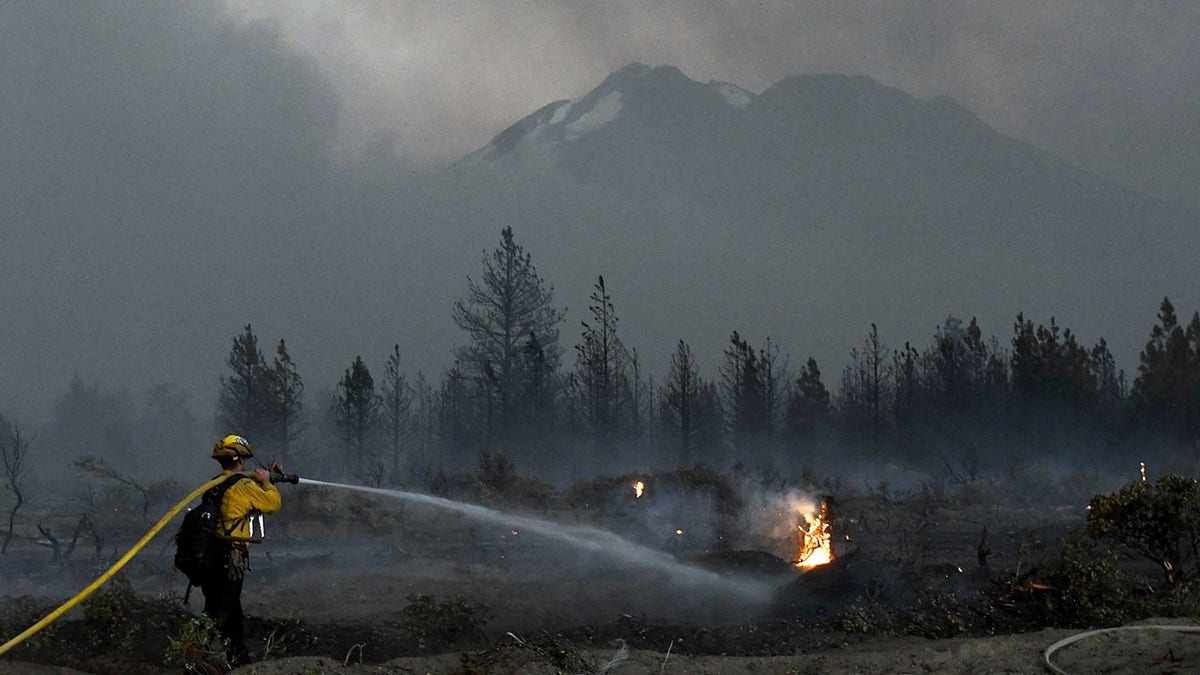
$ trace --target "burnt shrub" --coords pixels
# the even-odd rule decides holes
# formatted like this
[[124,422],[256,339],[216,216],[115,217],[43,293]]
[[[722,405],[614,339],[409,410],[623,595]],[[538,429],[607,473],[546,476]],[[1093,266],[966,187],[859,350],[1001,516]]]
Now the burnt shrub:
[[131,642],[134,629],[131,621],[133,613],[139,602],[127,576],[118,573],[109,582],[82,602],[85,625],[90,642],[97,646],[126,645]]
[[226,656],[228,641],[221,636],[215,622],[205,614],[191,619],[181,627],[178,639],[168,634],[169,646],[164,654],[163,663],[167,666],[182,666],[186,673],[200,673],[208,675],[226,672],[230,669]]
[[487,503],[498,503],[517,506],[534,507],[543,506],[555,493],[553,487],[538,479],[519,475],[513,462],[508,456],[500,452],[493,453],[483,452],[480,457],[478,471],[473,475],[474,482],[472,489],[474,499]]
[[[29,595],[23,595],[12,599],[0,611],[0,634],[7,639],[23,632],[38,622],[53,610],[53,606],[47,606],[39,602]],[[54,642],[57,628],[56,623],[52,623],[18,645],[18,649],[36,650],[49,643]]]
[[882,605],[864,596],[852,604],[844,608],[832,617],[831,623],[834,628],[845,633],[871,635],[888,635],[896,632],[897,619],[895,613]]
[[[552,668],[554,672],[584,673],[607,672],[598,668],[594,659],[583,653],[574,642],[560,635],[543,632],[531,638],[521,638],[509,632],[489,649],[476,653],[462,654],[459,672],[465,675],[487,675],[493,673],[541,672]],[[620,662],[623,658],[613,659],[613,664]]]
[[460,598],[446,600],[422,594],[407,597],[408,603],[399,613],[399,628],[415,640],[418,652],[424,652],[475,643],[484,638],[483,627],[491,617],[490,611],[482,605]]
[[1137,601],[1130,592],[1134,582],[1119,566],[1116,554],[1081,536],[1067,539],[1058,555],[1045,561],[1042,569],[1035,568],[1022,574],[1015,573],[997,582],[995,590],[986,595],[986,605],[983,610],[992,628],[1003,632],[1029,630],[1051,627],[1104,627],[1118,625],[1139,615]]
[[968,602],[953,593],[941,591],[931,591],[920,596],[915,604],[905,612],[908,625],[907,632],[931,638],[944,638],[955,637],[971,634],[975,628],[976,612],[969,606]]

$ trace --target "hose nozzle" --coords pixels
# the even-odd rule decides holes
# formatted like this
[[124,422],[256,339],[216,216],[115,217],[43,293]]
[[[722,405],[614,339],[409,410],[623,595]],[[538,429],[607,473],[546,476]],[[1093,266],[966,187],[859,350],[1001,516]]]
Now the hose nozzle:
[[298,474],[285,474],[280,467],[275,467],[271,474],[271,479],[272,483],[286,483],[297,484],[299,479]]

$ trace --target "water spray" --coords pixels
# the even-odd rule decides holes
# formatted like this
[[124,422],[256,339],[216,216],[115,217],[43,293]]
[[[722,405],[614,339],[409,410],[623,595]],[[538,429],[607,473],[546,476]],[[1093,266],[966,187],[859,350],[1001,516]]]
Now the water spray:
[[703,568],[681,562],[666,552],[633,542],[613,532],[592,527],[566,525],[531,517],[508,514],[477,505],[464,503],[421,493],[336,483],[298,477],[298,484],[348,489],[420,503],[457,512],[475,519],[538,534],[588,552],[620,560],[628,564],[665,571],[693,586],[707,586],[752,600],[762,602],[770,599],[773,588],[771,584],[743,579],[732,579]]

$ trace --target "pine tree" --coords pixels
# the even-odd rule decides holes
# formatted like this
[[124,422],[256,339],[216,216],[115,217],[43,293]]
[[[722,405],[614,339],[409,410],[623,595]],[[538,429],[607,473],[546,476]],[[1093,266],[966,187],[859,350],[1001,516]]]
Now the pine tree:
[[414,412],[412,416],[413,422],[413,461],[414,473],[419,477],[429,475],[433,466],[432,459],[438,435],[436,396],[433,389],[422,372],[418,372],[412,382]]
[[520,378],[518,389],[522,403],[518,410],[518,429],[522,438],[543,437],[556,428],[558,413],[558,376],[541,342],[536,334],[530,334],[519,352],[519,366],[518,371]]
[[398,482],[400,475],[400,457],[408,430],[408,415],[412,400],[412,392],[400,367],[400,353],[398,344],[396,344],[386,363],[382,385],[381,421],[386,433],[391,459],[393,480]]
[[576,346],[576,368],[582,426],[598,447],[610,450],[624,431],[624,416],[630,395],[627,372],[629,357],[617,333],[617,318],[611,298],[606,289],[604,279],[600,276],[590,297],[589,311],[592,321],[582,321],[582,342]]
[[662,400],[660,414],[664,427],[675,436],[681,463],[694,462],[697,439],[697,409],[700,405],[701,383],[689,344],[680,339],[670,361],[670,373],[660,395]]
[[380,427],[382,401],[376,393],[373,379],[361,356],[357,357],[338,382],[332,409],[334,430],[346,450],[360,465],[365,467],[368,460],[377,461],[370,453],[370,447]]
[[[1192,365],[1194,359],[1188,333],[1179,323],[1173,306],[1168,298],[1163,298],[1158,316],[1159,323],[1152,328],[1150,337],[1139,358],[1138,375],[1134,382],[1131,395],[1136,412],[1144,425],[1162,427],[1173,435],[1184,438],[1194,437],[1192,404],[1194,375]],[[1200,322],[1198,324],[1192,335],[1200,334]]]
[[700,378],[692,419],[695,432],[692,437],[697,459],[708,459],[723,461],[727,458],[717,456],[724,442],[723,425],[724,413],[717,384]]
[[468,456],[472,456],[479,445],[477,426],[480,416],[476,408],[470,379],[464,372],[460,363],[456,361],[443,375],[441,387],[437,395],[436,408],[438,435],[443,457],[462,459]]
[[934,335],[934,346],[923,356],[922,378],[929,389],[933,411],[946,415],[964,414],[978,417],[986,411],[997,409],[1005,396],[1008,375],[1004,357],[996,340],[985,341],[975,317],[964,327],[961,320],[949,315]]
[[1187,385],[1186,389],[1187,395],[1185,400],[1186,412],[1185,419],[1186,437],[1194,443],[1200,438],[1200,312],[1194,312],[1185,333],[1188,344],[1188,356],[1186,374]]
[[864,369],[860,378],[863,387],[868,409],[873,441],[878,443],[881,439],[886,420],[885,407],[889,390],[889,375],[886,362],[887,350],[879,338],[877,325],[873,323],[864,344]]
[[810,356],[797,378],[787,405],[787,416],[789,432],[796,438],[809,441],[816,433],[828,427],[831,410],[831,397],[821,378],[821,374],[816,360]]
[[924,394],[920,369],[920,354],[910,343],[906,342],[903,349],[893,353],[894,386],[893,391],[893,422],[897,430],[898,439],[905,448],[911,450],[915,444],[915,434],[919,412],[919,405]]
[[271,406],[270,417],[275,425],[271,436],[279,445],[279,461],[285,464],[288,460],[292,442],[298,438],[303,430],[303,399],[304,385],[295,363],[289,355],[284,338],[279,340],[271,371]]
[[848,431],[866,434],[874,446],[874,452],[879,453],[878,444],[882,439],[888,418],[886,405],[891,401],[890,388],[891,382],[886,348],[879,337],[876,324],[872,323],[861,349],[851,348],[849,362],[843,372],[839,395],[839,405],[842,423]]
[[1098,391],[1098,407],[1097,411],[1101,422],[1117,419],[1123,401],[1127,395],[1124,371],[1117,368],[1114,358],[1105,341],[1102,337],[1089,353],[1090,369],[1097,383]]
[[1078,343],[1070,329],[1062,330],[1052,316],[1049,327],[1038,324],[1036,330],[1020,313],[1014,328],[1013,349],[1010,367],[1014,394],[1025,401],[1041,406],[1048,403],[1077,411],[1089,410],[1094,407],[1097,397],[1097,385],[1091,370],[1090,358],[1086,349]]
[[251,325],[247,324],[242,333],[234,337],[230,353],[226,362],[231,374],[221,377],[221,389],[218,400],[217,420],[218,434],[237,433],[252,440],[269,438],[275,427],[274,385],[272,375],[258,346]]
[[769,337],[765,340],[765,345],[759,352],[758,362],[764,405],[764,414],[765,432],[768,437],[774,437],[778,431],[779,423],[785,416],[790,387],[789,382],[790,375],[788,366],[789,358],[780,356],[780,348],[772,343]]
[[520,352],[527,340],[536,335],[546,363],[555,369],[558,361],[557,340],[562,313],[552,307],[553,291],[537,273],[529,254],[514,241],[511,226],[502,230],[502,245],[483,259],[484,272],[479,282],[468,278],[468,295],[454,303],[452,314],[455,323],[468,334],[471,343],[459,350],[458,356],[476,382],[487,387],[480,392],[489,397],[485,408],[489,413],[487,429],[503,441],[507,440],[517,426],[522,402],[517,394],[522,377]]
[[729,346],[723,351],[724,361],[720,370],[723,408],[728,414],[726,421],[726,430],[731,436],[735,444],[752,437],[762,438],[768,427],[768,415],[766,393],[757,352],[748,342],[741,338],[735,330],[731,335]]
[[52,453],[53,461],[70,462],[80,455],[95,455],[114,461],[126,462],[147,460],[151,457],[141,454],[148,450],[134,445],[133,440],[135,417],[135,406],[125,391],[105,392],[98,385],[85,383],[77,374],[70,381],[67,392],[54,405],[51,417],[40,445],[45,453]]
[[[643,409],[647,403],[644,391],[652,391],[652,383],[648,386],[642,382],[639,357],[636,349],[632,349],[629,361],[632,377],[631,382],[630,401],[628,421],[629,434],[631,438],[641,438],[645,426]],[[651,413],[653,404],[649,402]]]

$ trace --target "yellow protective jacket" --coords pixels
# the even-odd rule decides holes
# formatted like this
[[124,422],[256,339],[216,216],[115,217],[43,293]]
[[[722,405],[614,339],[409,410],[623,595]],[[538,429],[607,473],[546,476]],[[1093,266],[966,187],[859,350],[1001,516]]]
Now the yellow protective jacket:
[[[250,477],[236,482],[226,490],[221,504],[222,522],[218,526],[218,532],[236,538],[248,538],[250,534],[248,515],[252,512],[268,514],[278,511],[281,505],[281,495],[274,485],[261,485]],[[228,476],[233,475],[233,470],[225,470],[219,475]]]

